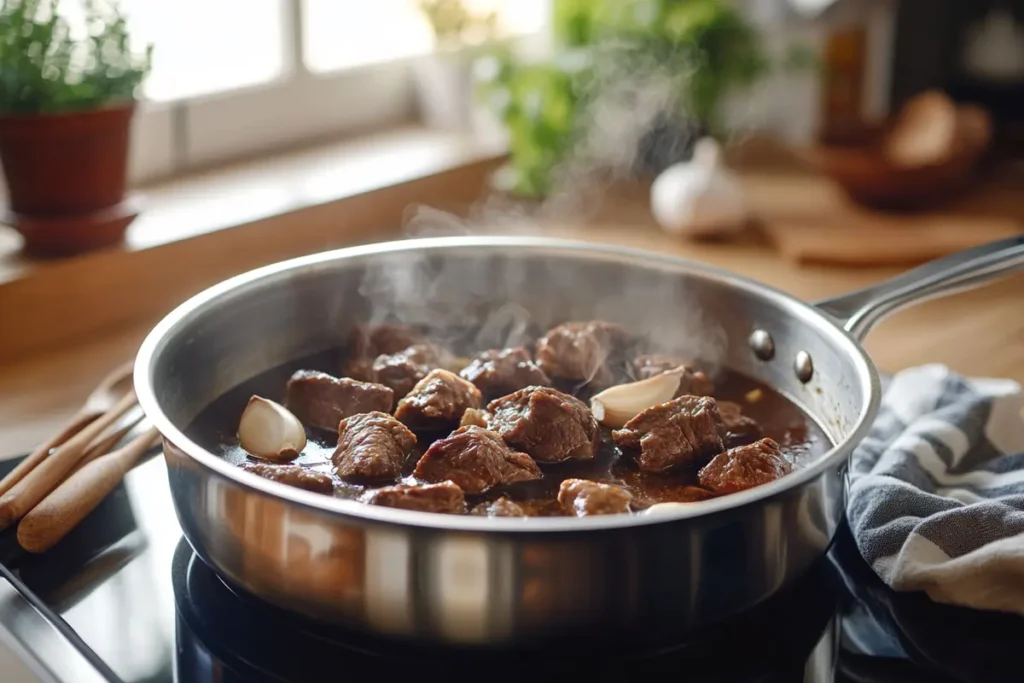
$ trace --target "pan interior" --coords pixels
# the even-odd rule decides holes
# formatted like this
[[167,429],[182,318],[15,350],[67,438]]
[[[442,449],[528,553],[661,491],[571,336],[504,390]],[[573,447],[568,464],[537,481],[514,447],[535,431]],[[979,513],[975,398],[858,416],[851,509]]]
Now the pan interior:
[[[837,445],[861,426],[872,408],[873,370],[859,346],[821,314],[785,295],[739,277],[690,262],[650,253],[549,240],[516,238],[458,239],[412,241],[333,252],[279,264],[235,278],[187,302],[156,328],[140,353],[140,396],[152,392],[152,402],[169,424],[171,438],[187,441],[181,433],[203,408],[233,387],[272,368],[324,350],[343,347],[353,323],[394,322],[425,326],[436,340],[448,343],[455,351],[499,347],[564,321],[603,319],[645,335],[663,350],[697,358],[704,368],[726,367],[773,386],[807,412]],[[773,341],[774,355],[766,361],[754,354],[749,341],[755,330],[768,334]],[[810,357],[814,373],[805,383],[794,369],[800,353]]]

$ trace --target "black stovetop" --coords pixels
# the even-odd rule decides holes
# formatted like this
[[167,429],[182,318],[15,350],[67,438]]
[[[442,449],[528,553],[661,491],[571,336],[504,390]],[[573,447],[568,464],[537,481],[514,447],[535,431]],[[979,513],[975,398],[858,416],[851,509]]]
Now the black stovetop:
[[[564,680],[567,674],[607,680],[669,673],[690,681],[861,681],[869,682],[1024,681],[1017,650],[1024,641],[1024,620],[1013,616],[979,612],[935,604],[920,594],[896,594],[884,587],[861,559],[846,528],[841,528],[831,553],[800,582],[745,617],[694,637],[692,642],[655,652],[609,652],[578,643],[561,652],[451,652],[365,638],[294,616],[224,585],[193,553],[182,537],[173,509],[162,459],[154,458],[134,470],[112,496],[56,548],[41,556],[23,554],[10,531],[0,534],[0,560],[18,584],[67,627],[79,647],[87,648],[114,682],[185,683],[346,679],[364,672],[375,680],[407,679],[411,673],[466,678]],[[14,464],[0,462],[0,477]]]

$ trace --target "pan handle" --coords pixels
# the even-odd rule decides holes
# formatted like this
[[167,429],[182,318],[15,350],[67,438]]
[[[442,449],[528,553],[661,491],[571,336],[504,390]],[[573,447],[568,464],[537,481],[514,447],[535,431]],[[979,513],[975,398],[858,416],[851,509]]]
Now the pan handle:
[[987,282],[1016,271],[1024,271],[1024,236],[1016,236],[953,254],[928,263],[880,284],[821,301],[816,304],[819,309],[837,319],[841,326],[857,339],[863,339],[875,324],[888,315],[909,305],[979,286]]

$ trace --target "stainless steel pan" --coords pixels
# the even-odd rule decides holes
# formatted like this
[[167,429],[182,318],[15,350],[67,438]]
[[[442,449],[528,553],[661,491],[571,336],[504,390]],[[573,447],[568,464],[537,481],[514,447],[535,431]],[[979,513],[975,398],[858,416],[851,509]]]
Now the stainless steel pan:
[[[796,579],[825,552],[843,514],[845,465],[876,415],[880,394],[877,372],[858,342],[881,317],[908,304],[968,287],[1024,267],[1024,238],[1010,239],[931,263],[890,282],[813,306],[743,277],[678,258],[617,247],[530,238],[446,238],[378,244],[304,257],[243,274],[198,295],[167,316],[145,340],[136,363],[135,385],[143,408],[163,434],[173,498],[183,531],[199,556],[229,582],[282,607],[363,631],[452,644],[509,646],[587,634],[662,637],[689,631],[744,611]],[[484,320],[494,309],[527,313],[541,327],[570,319],[602,318],[671,337],[672,343],[694,341],[727,366],[768,383],[798,403],[825,428],[836,446],[807,466],[771,484],[662,515],[516,519],[424,514],[371,506],[310,493],[250,475],[211,454],[186,437],[184,429],[200,410],[226,390],[272,367],[342,342],[351,324],[387,314],[443,327]]]

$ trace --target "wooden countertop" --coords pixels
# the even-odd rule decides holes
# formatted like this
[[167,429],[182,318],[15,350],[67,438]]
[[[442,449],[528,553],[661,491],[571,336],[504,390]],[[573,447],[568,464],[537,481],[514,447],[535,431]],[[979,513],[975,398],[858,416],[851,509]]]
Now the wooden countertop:
[[[897,314],[881,324],[869,337],[867,348],[881,370],[889,372],[924,363],[944,363],[956,371],[970,375],[1007,377],[1024,383],[1024,273],[977,290],[925,303]],[[145,319],[108,332],[95,334],[80,343],[67,343],[35,356],[0,367],[0,459],[25,452],[48,435],[77,408],[96,382],[112,367],[131,357],[161,312],[155,311]],[[752,277],[811,302],[878,282],[899,272],[899,268],[864,268],[848,269],[818,266],[797,266],[783,260],[770,246],[751,241],[735,244],[693,244],[670,236],[655,228],[641,205],[624,201],[617,209],[583,226],[549,225],[527,231],[572,238],[627,245],[699,260]]]

